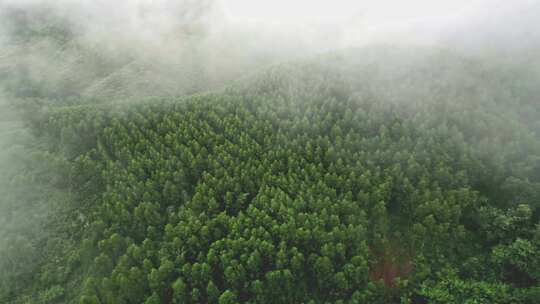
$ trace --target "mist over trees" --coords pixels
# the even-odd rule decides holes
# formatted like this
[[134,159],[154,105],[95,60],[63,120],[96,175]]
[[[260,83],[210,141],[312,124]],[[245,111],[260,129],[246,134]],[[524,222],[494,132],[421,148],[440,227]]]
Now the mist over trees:
[[[540,52],[534,2],[502,13],[496,22],[486,23],[480,16],[453,33],[437,33],[439,43],[407,43],[403,40],[341,49],[329,47],[327,37],[290,32],[255,31],[229,24],[218,1],[119,1],[114,12],[103,2],[4,1],[0,8],[0,303],[535,303],[540,299]],[[514,20],[513,28],[502,28],[503,20]]]

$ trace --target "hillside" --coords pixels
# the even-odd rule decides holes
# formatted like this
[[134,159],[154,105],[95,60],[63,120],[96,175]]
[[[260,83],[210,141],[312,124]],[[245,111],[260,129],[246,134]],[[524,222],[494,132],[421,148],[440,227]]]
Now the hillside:
[[[16,303],[460,303],[473,300],[479,303],[532,303],[538,299],[540,257],[540,143],[538,123],[528,115],[539,109],[536,97],[538,79],[521,66],[500,66],[444,50],[377,47],[337,52],[302,62],[283,64],[250,74],[223,89],[176,98],[156,98],[127,102],[85,103],[83,98],[78,105],[52,105],[42,100],[40,115],[26,116],[37,140],[27,185],[38,185],[39,206],[48,210],[41,233],[29,231],[26,238],[4,250],[11,270],[0,278],[0,298]],[[23,256],[16,254],[23,248],[29,251]]]
[[[144,28],[125,28],[113,18],[104,20],[113,24],[96,26],[91,19],[75,19],[67,13],[77,5],[66,5],[68,12],[50,7],[46,4],[20,7],[0,3],[0,89],[6,89],[11,98],[45,98],[50,100],[81,99],[123,99],[151,97],[174,97],[219,88],[234,79],[272,64],[290,59],[292,51],[266,49],[272,47],[265,38],[251,39],[249,31],[235,31],[231,29],[211,29],[217,25],[203,27],[197,20],[208,18],[204,13],[198,12],[215,1],[177,1],[179,6],[195,6],[196,13],[182,12],[180,17],[174,19],[179,25],[163,33],[140,33]],[[141,23],[138,27],[151,26],[152,24]],[[297,42],[289,48],[302,47]],[[124,1],[125,6],[131,1]],[[196,31],[192,27],[201,28]]]

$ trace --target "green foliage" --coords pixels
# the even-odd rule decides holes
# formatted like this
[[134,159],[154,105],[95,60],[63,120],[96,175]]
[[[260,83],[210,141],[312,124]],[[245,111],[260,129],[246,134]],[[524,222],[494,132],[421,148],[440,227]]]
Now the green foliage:
[[[98,104],[43,107],[38,118],[31,118],[49,174],[40,174],[39,166],[29,172],[48,181],[47,188],[58,191],[51,217],[46,217],[49,240],[41,240],[43,254],[35,265],[25,270],[21,259],[10,275],[20,270],[29,286],[20,291],[13,285],[2,285],[0,295],[25,301],[97,303],[397,303],[529,303],[538,293],[540,277],[538,213],[540,141],[519,114],[499,111],[510,105],[492,104],[445,73],[448,87],[434,83],[433,91],[416,95],[406,82],[396,91],[365,88],[363,74],[345,80],[322,63],[272,68],[264,74],[219,92],[176,99],[155,99],[129,104]],[[407,102],[391,94],[408,98],[419,97],[418,102]],[[15,248],[26,248],[32,243],[24,242]],[[421,77],[411,72],[412,80]]]
[[427,284],[423,285],[419,293],[430,303],[465,303],[469,304],[508,303],[513,303],[510,294],[510,287],[501,283],[491,283],[480,281],[464,281],[452,274],[445,274],[444,278],[432,285]]

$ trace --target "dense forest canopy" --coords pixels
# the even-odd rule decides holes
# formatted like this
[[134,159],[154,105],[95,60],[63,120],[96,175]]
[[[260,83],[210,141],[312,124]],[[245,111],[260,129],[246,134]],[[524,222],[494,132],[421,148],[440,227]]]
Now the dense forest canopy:
[[[187,1],[177,7],[184,20],[159,28],[160,44],[142,47],[148,36],[120,36],[117,44],[89,29],[66,12],[47,5],[0,5],[0,289],[0,303],[508,303],[539,303],[540,291],[540,59],[534,41],[486,50],[466,44],[461,47],[391,44],[355,47],[320,53],[312,52],[267,51],[263,45],[244,40],[246,33],[218,32],[226,36],[217,39],[207,21],[221,16],[207,0],[194,7]],[[136,26],[151,24],[157,20],[148,12]],[[486,34],[480,41],[506,41]],[[517,24],[513,33],[522,33],[516,15],[509,15]]]

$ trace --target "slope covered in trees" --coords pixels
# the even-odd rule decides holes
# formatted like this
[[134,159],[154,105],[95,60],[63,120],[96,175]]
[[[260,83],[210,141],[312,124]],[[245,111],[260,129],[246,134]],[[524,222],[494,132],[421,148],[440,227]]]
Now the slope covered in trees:
[[[179,98],[153,99],[127,103],[84,103],[77,105],[48,105],[47,101],[37,101],[41,112],[26,119],[39,143],[36,163],[28,168],[30,184],[44,187],[35,193],[47,195],[38,205],[45,206],[50,214],[41,218],[46,236],[35,232],[6,250],[12,270],[0,276],[0,299],[18,303],[426,303],[534,303],[540,295],[540,146],[539,127],[532,114],[538,112],[536,77],[524,67],[495,66],[445,51],[375,48],[331,54],[308,62],[276,66],[218,91]],[[26,247],[35,259],[31,265],[15,253]]]

